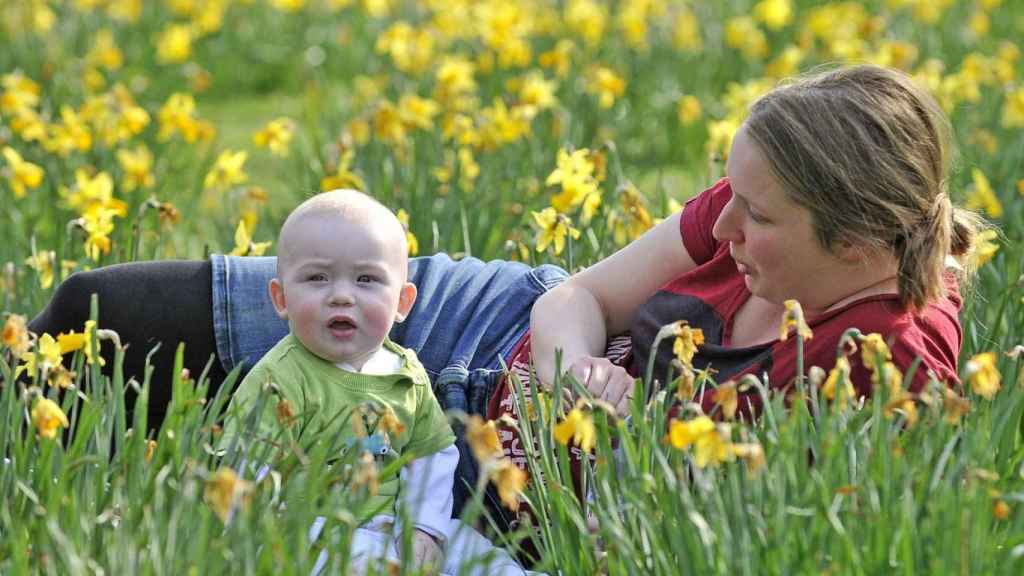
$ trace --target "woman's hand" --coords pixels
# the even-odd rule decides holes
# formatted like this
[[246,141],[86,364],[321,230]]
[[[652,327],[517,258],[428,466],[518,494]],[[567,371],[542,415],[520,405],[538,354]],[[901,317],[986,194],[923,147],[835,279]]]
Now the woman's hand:
[[623,368],[602,357],[585,356],[579,358],[572,363],[568,372],[590,392],[594,398],[605,401],[615,407],[617,415],[624,416],[630,412],[630,403],[634,394],[635,379]]

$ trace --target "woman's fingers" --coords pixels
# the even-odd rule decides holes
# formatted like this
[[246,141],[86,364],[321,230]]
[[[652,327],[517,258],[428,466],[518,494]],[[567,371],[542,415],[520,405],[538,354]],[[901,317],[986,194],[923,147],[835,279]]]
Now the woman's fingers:
[[620,416],[629,413],[629,403],[632,396],[634,385],[634,380],[625,369],[614,364],[606,358],[586,357],[575,361],[570,369],[570,373],[591,393],[594,398],[607,402],[616,408],[617,412]]

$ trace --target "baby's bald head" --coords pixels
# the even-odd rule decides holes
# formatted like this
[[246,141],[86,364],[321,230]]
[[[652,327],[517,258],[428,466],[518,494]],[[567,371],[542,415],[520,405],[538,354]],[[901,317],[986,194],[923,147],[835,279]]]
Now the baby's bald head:
[[[294,239],[298,231],[303,229],[303,221],[315,217],[336,217],[339,221],[339,225],[349,225],[366,227],[372,229],[386,240],[387,244],[394,247],[395,253],[402,263],[400,272],[404,281],[406,273],[408,247],[404,228],[392,211],[368,194],[353,190],[341,189],[318,194],[306,200],[292,211],[282,226],[278,241],[278,256],[277,269],[279,278],[294,256]],[[337,246],[337,250],[344,250],[345,246]]]

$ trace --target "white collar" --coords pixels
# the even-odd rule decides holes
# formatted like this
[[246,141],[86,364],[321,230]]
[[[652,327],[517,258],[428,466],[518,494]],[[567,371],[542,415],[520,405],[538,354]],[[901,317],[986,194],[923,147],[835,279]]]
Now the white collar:
[[363,365],[361,370],[348,363],[344,362],[337,363],[336,366],[344,370],[351,372],[372,375],[389,375],[397,373],[401,368],[403,364],[403,360],[401,356],[381,346],[367,360]]

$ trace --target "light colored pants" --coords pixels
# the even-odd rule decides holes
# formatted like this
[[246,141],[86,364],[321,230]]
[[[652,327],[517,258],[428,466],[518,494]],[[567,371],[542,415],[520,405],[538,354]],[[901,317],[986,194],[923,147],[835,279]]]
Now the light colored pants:
[[[526,572],[508,552],[497,546],[471,526],[457,519],[451,519],[446,529],[447,542],[442,574],[454,576],[525,576],[532,573]],[[352,564],[350,570],[356,574],[365,574],[371,562],[398,562],[397,538],[391,531],[396,519],[387,515],[378,515],[354,532],[351,547]],[[322,550],[310,575],[315,576],[322,571],[328,560],[327,550]],[[318,518],[310,528],[309,537],[311,542],[318,538],[324,524],[324,518]]]

